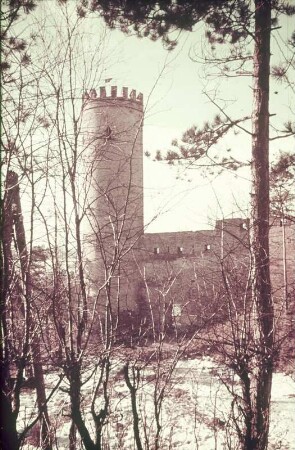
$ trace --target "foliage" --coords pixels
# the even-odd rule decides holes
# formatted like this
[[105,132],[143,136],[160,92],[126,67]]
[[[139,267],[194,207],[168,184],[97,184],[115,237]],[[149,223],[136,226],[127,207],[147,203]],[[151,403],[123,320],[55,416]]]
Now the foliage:
[[226,155],[220,155],[216,150],[215,146],[229,131],[236,127],[240,126],[239,124],[249,119],[248,117],[232,121],[227,118],[223,118],[218,114],[211,122],[207,121],[200,128],[196,124],[184,132],[180,142],[176,139],[172,141],[172,145],[175,150],[168,150],[164,156],[159,150],[156,156],[155,160],[165,160],[173,166],[176,162],[189,168],[198,168],[203,169],[205,176],[214,171],[221,172],[225,168],[235,171],[246,164],[229,154],[230,150],[229,148]]
[[295,210],[294,206],[295,194],[295,155],[288,152],[281,152],[275,163],[272,165],[270,174],[271,192],[271,206],[274,212],[281,216],[294,216]]
[[[129,34],[133,31],[139,37],[147,37],[153,40],[161,39],[168,49],[173,49],[177,43],[177,38],[171,37],[171,32],[176,30],[185,31],[192,31],[195,25],[200,22],[205,22],[208,28],[206,35],[208,40],[212,45],[216,43],[223,44],[227,43],[234,44],[247,38],[254,19],[253,11],[250,0],[238,0],[234,1],[220,0],[186,0],[179,2],[168,0],[157,1],[153,0],[148,1],[142,0],[135,2],[131,0],[83,0],[81,3],[93,11],[97,11],[111,28],[118,28],[125,33]],[[272,21],[274,26],[277,21],[277,15],[282,13],[290,15],[294,14],[295,7],[287,2],[276,0],[271,3],[275,15]]]
[[20,59],[20,63],[25,65],[30,62],[30,57],[27,52],[28,43],[23,39],[19,37],[16,33],[12,31],[13,25],[16,21],[18,21],[23,14],[27,15],[34,11],[37,5],[40,0],[8,0],[1,6],[1,65],[0,63],[1,72],[9,70],[11,67],[11,58],[17,54],[19,54]]
[[[111,28],[117,28],[126,33],[133,31],[140,37],[148,37],[153,40],[161,39],[170,50],[174,48],[177,42],[177,38],[171,38],[171,32],[177,30],[192,31],[196,24],[203,21],[208,27],[206,35],[211,44],[220,43],[229,43],[234,44],[246,38],[253,20],[253,12],[251,8],[251,2],[247,0],[230,1],[222,0],[186,0],[179,2],[168,0],[157,1],[153,0],[149,1],[115,0],[110,1],[100,0],[82,1],[93,11],[97,11]],[[295,10],[291,5],[276,0],[272,5],[275,12],[283,12],[287,14],[293,14]],[[273,23],[277,22],[275,17]]]

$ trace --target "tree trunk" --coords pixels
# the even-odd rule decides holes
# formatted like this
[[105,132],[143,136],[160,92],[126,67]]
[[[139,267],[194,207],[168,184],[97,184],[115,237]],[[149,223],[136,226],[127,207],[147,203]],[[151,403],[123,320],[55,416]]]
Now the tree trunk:
[[[19,448],[18,436],[16,428],[16,417],[13,413],[10,400],[7,394],[3,390],[3,386],[2,384],[3,380],[1,375],[0,405],[0,448],[3,450],[18,450]],[[4,383],[8,382],[4,379]]]
[[[14,388],[13,394],[15,398],[15,404],[19,406],[19,398],[23,373],[29,350],[29,341],[31,338],[31,343],[33,359],[34,372],[36,384],[37,398],[42,434],[42,449],[47,450],[52,450],[49,420],[46,403],[46,396],[42,366],[40,360],[40,351],[39,344],[34,334],[31,312],[32,287],[28,253],[26,243],[21,207],[17,174],[12,171],[8,171],[6,182],[6,192],[4,200],[4,206],[2,228],[2,247],[3,247],[1,283],[1,341],[4,346],[1,350],[1,407],[5,407],[5,413],[1,414],[1,418],[4,422],[1,426],[1,444],[3,448],[18,448],[19,444],[16,429],[16,422],[18,414],[18,408],[14,411],[12,404],[12,398],[9,368],[9,350],[7,346],[9,331],[6,325],[6,305],[12,282],[12,259],[11,246],[13,227],[15,231],[16,243],[19,255],[26,307],[25,308],[26,325],[27,329],[25,333],[23,347],[18,369],[17,382]],[[8,385],[8,389],[4,388]]]
[[1,279],[0,312],[1,316],[0,335],[0,350],[1,354],[0,379],[0,447],[4,450],[16,450],[19,448],[16,424],[17,414],[14,413],[12,406],[12,398],[11,391],[12,381],[10,375],[10,363],[11,361],[8,340],[9,340],[9,330],[7,324],[7,302],[10,295],[10,290],[12,282],[12,258],[11,247],[13,227],[13,215],[12,211],[13,197],[14,173],[9,171],[6,180],[5,193],[3,201],[3,206],[1,210]]
[[20,401],[20,392],[24,369],[28,351],[27,339],[25,337],[22,349],[21,355],[17,355],[17,367],[13,366],[16,371],[15,378],[12,375],[11,365],[16,355],[11,355],[11,350],[14,346],[14,342],[10,342],[11,338],[11,330],[7,313],[8,304],[15,293],[13,287],[15,279],[12,267],[13,266],[12,243],[15,213],[15,192],[18,181],[17,174],[12,171],[8,171],[5,186],[5,193],[3,203],[1,230],[1,242],[2,246],[1,259],[1,365],[0,372],[1,386],[0,403],[1,407],[0,422],[0,438],[1,448],[6,449],[19,449],[19,442],[16,423],[18,417]]
[[23,221],[19,190],[18,179],[16,174],[16,180],[14,188],[14,223],[17,247],[18,249],[21,266],[23,282],[25,289],[25,294],[27,305],[27,311],[26,311],[30,336],[32,353],[34,375],[36,388],[38,411],[40,416],[41,438],[41,445],[43,450],[52,450],[52,442],[50,430],[50,422],[46,402],[46,395],[45,386],[42,363],[41,362],[41,352],[38,338],[35,334],[31,310],[32,306],[32,282],[31,277],[29,256],[26,243],[25,232]]
[[76,450],[77,446],[77,439],[76,426],[73,420],[72,419],[69,434],[69,450]]
[[252,145],[252,204],[251,227],[251,247],[253,262],[253,298],[255,306],[254,328],[257,347],[255,380],[253,379],[253,387],[252,404],[253,410],[251,441],[245,443],[245,449],[262,450],[267,449],[269,426],[270,404],[273,368],[273,361],[274,317],[270,276],[269,253],[269,89],[270,55],[271,15],[271,0],[255,0],[255,25],[254,76],[253,132]]
[[[133,381],[133,385],[131,382],[129,375],[129,365],[130,364],[126,363],[123,368],[124,376],[125,381],[130,392],[131,398],[131,402],[133,421],[133,428],[136,445],[137,450],[143,450],[143,447],[141,441],[139,423],[140,421],[137,408],[136,396],[137,390],[137,382],[136,378],[135,369],[136,368],[132,367]],[[139,376],[139,372],[137,376],[138,378]]]
[[84,446],[86,450],[97,450],[97,447],[92,440],[87,428],[84,420],[81,413],[81,380],[79,363],[73,358],[71,362],[72,365],[69,369],[69,380],[70,388],[71,412],[71,416],[72,420],[77,428]]
[[14,188],[14,221],[16,240],[20,260],[23,282],[25,289],[25,295],[27,306],[26,316],[28,321],[28,325],[31,343],[34,373],[36,388],[38,411],[40,416],[41,436],[41,445],[43,450],[52,450],[52,442],[50,432],[50,422],[46,402],[46,395],[45,386],[42,363],[41,362],[41,353],[40,346],[35,333],[31,311],[32,305],[32,282],[31,277],[29,256],[26,243],[25,232],[23,221],[19,190],[18,180],[17,178]]
[[[91,410],[92,416],[95,423],[96,435],[96,444],[97,450],[101,450],[103,447],[102,438],[103,428],[106,422],[109,412],[109,399],[108,388],[110,372],[110,364],[109,357],[103,358],[99,380],[96,386],[92,401]],[[100,409],[99,413],[95,413],[95,402],[98,395],[99,390],[102,386],[103,392],[103,405]]]

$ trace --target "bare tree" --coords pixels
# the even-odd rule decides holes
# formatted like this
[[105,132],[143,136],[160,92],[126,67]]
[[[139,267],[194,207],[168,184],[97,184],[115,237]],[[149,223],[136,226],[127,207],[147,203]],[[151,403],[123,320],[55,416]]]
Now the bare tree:
[[[41,440],[43,448],[51,448],[50,424],[47,408],[47,403],[38,337],[38,330],[34,325],[33,301],[34,295],[31,272],[34,229],[34,219],[36,198],[35,191],[40,175],[31,171],[35,152],[29,153],[34,141],[34,134],[39,127],[37,111],[40,105],[38,95],[39,91],[36,77],[32,76],[29,56],[25,51],[29,47],[21,39],[9,37],[10,29],[17,16],[11,13],[11,22],[4,35],[9,44],[5,54],[9,63],[3,72],[3,114],[1,118],[2,134],[1,144],[3,151],[3,172],[6,176],[3,201],[1,205],[2,227],[3,233],[1,233],[3,253],[1,263],[2,268],[1,279],[2,298],[1,311],[1,326],[3,349],[1,353],[3,372],[2,386],[3,404],[10,404],[8,409],[11,413],[7,419],[10,423],[7,429],[13,429],[14,436],[5,436],[6,427],[0,427],[3,432],[3,446],[11,445],[18,448],[28,431],[39,418],[41,425]],[[36,386],[38,409],[37,418],[29,424],[18,435],[16,425],[20,410],[21,396],[25,371],[32,363]],[[30,195],[29,241],[27,242],[21,204],[20,183],[25,180],[29,185]],[[16,10],[23,6],[20,1]],[[28,11],[35,5],[28,5]],[[35,97],[31,96],[33,92],[37,93]],[[31,42],[30,49],[34,48]]]
[[[294,14],[294,7],[284,3],[273,3],[269,0],[257,0],[253,2],[241,2],[237,10],[234,2],[209,2],[197,4],[188,2],[181,5],[164,5],[162,10],[157,9],[155,2],[150,2],[143,8],[132,7],[124,14],[120,6],[114,10],[106,8],[102,3],[97,2],[97,10],[104,13],[104,17],[110,26],[114,26],[122,13],[127,21],[121,29],[128,32],[128,26],[134,26],[138,35],[150,36],[154,39],[161,37],[167,45],[173,48],[174,42],[169,39],[168,31],[175,28],[191,30],[194,24],[202,20],[208,25],[207,38],[212,45],[230,43],[231,57],[227,59],[217,57],[215,62],[222,65],[232,60],[241,62],[240,70],[244,70],[245,56],[244,47],[240,46],[241,39],[251,39],[253,43],[253,68],[252,72],[253,80],[252,132],[240,125],[239,121],[233,120],[225,113],[225,125],[216,120],[213,131],[208,125],[203,131],[193,130],[187,134],[187,142],[192,142],[191,150],[184,147],[180,148],[181,153],[180,158],[196,161],[207,152],[227,129],[236,126],[251,135],[252,145],[251,169],[252,173],[251,212],[251,278],[252,298],[254,306],[252,326],[253,342],[260,350],[253,355],[255,369],[252,378],[254,384],[249,395],[254,406],[250,424],[250,430],[243,444],[246,449],[267,449],[271,389],[273,369],[274,319],[274,311],[271,287],[269,257],[269,97],[270,63],[270,38],[273,25],[279,13]],[[168,159],[178,159],[178,154],[168,155]],[[175,18],[183,11],[180,22]]]
[[[128,273],[127,256],[143,231],[143,227],[133,226],[138,220],[136,203],[141,200],[134,196],[134,178],[133,155],[137,139],[141,138],[142,114],[142,99],[129,100],[139,105],[139,120],[132,131],[122,129],[120,133],[129,133],[128,148],[123,149],[128,153],[117,165],[116,180],[123,178],[124,184],[114,186],[97,179],[97,161],[104,161],[106,144],[121,153],[120,134],[114,143],[97,127],[89,133],[86,114],[86,103],[96,99],[94,88],[84,96],[86,86],[97,86],[100,82],[100,73],[96,68],[102,63],[103,40],[99,41],[93,59],[89,61],[89,53],[85,53],[80,41],[81,31],[81,15],[74,20],[66,6],[60,11],[64,27],[55,26],[60,38],[56,47],[48,41],[46,36],[40,32],[38,51],[42,53],[46,49],[48,58],[46,67],[42,69],[40,84],[43,93],[44,119],[46,123],[48,160],[46,170],[46,189],[47,205],[51,210],[53,220],[49,218],[44,206],[40,204],[37,209],[47,241],[52,287],[45,292],[43,302],[51,301],[50,316],[42,332],[44,347],[51,365],[62,372],[68,385],[66,391],[69,397],[69,414],[72,421],[69,439],[70,448],[74,449],[77,445],[77,430],[85,448],[102,448],[104,429],[109,413],[109,383],[112,349],[117,338],[120,321],[121,302],[126,304],[129,286],[133,287],[133,280],[121,281],[121,274]],[[94,383],[91,404],[86,407],[83,400],[84,386],[90,382]],[[86,419],[87,407],[95,430],[94,436]],[[97,205],[108,207],[108,213],[104,216]],[[49,351],[55,346],[58,350],[56,354]],[[50,328],[51,336],[46,335]],[[112,139],[116,139],[114,131]]]

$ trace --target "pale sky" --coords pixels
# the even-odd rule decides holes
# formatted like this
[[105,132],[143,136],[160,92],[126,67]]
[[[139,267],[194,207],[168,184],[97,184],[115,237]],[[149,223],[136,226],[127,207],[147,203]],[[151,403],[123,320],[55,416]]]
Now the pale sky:
[[[183,168],[173,168],[162,162],[154,162],[153,158],[157,150],[162,150],[164,154],[174,138],[180,138],[183,132],[193,124],[201,126],[205,121],[213,118],[219,111],[203,93],[204,89],[212,95],[218,90],[216,101],[233,118],[250,115],[252,103],[251,77],[247,76],[225,79],[217,77],[217,71],[191,59],[196,52],[201,55],[204,42],[202,26],[198,25],[193,33],[183,34],[176,49],[169,53],[163,48],[162,43],[124,35],[118,31],[108,31],[105,52],[111,62],[103,69],[102,79],[112,78],[111,85],[128,86],[143,93],[146,110],[144,129],[144,150],[152,153],[149,159],[144,156],[144,184],[145,218],[146,224],[151,223],[147,231],[166,231],[203,229],[213,224],[216,218],[236,216],[246,214],[250,188],[249,174],[246,168],[236,174],[228,172],[215,179],[206,179],[201,176],[199,170],[191,170],[185,173]],[[280,84],[272,88],[271,97],[271,112],[276,112],[278,123],[290,120],[290,112],[293,99],[290,93]],[[237,136],[229,135],[218,145],[218,149],[233,148],[236,156],[246,161],[250,159],[251,147],[250,136],[241,132]],[[85,45],[89,45],[89,53],[100,38],[103,25],[101,19],[92,16],[83,23],[81,39]],[[276,32],[273,60],[278,59],[276,52],[291,56],[284,43],[294,29],[290,21],[285,21],[284,27]],[[53,0],[41,2],[37,9],[36,16],[45,20],[58,14],[59,8]],[[275,141],[272,153],[280,149],[289,149],[293,147],[289,139],[284,142]],[[56,38],[53,26],[49,32]],[[250,121],[244,125],[250,130]]]
[[[168,54],[160,42],[156,42],[124,36],[118,32],[113,32],[111,40],[119,46],[122,60],[117,69],[106,74],[125,84],[143,91],[145,102],[160,73],[163,72],[152,93],[148,103],[144,131],[144,149],[149,151],[153,156],[149,159],[145,158],[144,166],[145,210],[145,220],[148,224],[159,211],[158,219],[153,221],[148,229],[154,231],[190,230],[206,228],[208,223],[212,224],[217,217],[247,214],[247,207],[250,189],[250,176],[248,170],[244,169],[234,174],[228,172],[215,179],[203,179],[198,170],[190,170],[185,178],[182,167],[179,173],[165,163],[152,161],[155,151],[169,148],[172,140],[180,137],[187,128],[194,124],[202,126],[204,121],[212,119],[219,111],[202,92],[205,88],[211,95],[217,87],[219,89],[218,102],[221,107],[226,106],[226,112],[233,118],[251,115],[252,99],[251,76],[223,79],[218,78],[215,71],[200,63],[191,60],[190,55],[195,47],[200,55],[203,41],[202,27],[198,26],[194,32],[183,35],[176,50]],[[290,111],[294,97],[281,85],[275,85],[271,94],[271,113],[276,112],[275,122],[280,126],[291,117]],[[249,161],[251,152],[251,137],[242,131],[237,137],[229,136],[217,147],[221,149],[231,147],[238,158]],[[276,36],[274,44],[278,41],[281,49],[285,49],[282,41],[289,37],[293,29],[290,21],[286,21],[286,25]],[[279,149],[292,148],[292,140],[277,140],[271,147],[271,156]],[[278,60],[279,52],[273,55],[272,62]],[[251,132],[251,123],[247,121],[245,126]],[[289,49],[285,56],[292,56]],[[182,178],[191,179],[190,183]],[[274,49],[279,49],[275,44]]]

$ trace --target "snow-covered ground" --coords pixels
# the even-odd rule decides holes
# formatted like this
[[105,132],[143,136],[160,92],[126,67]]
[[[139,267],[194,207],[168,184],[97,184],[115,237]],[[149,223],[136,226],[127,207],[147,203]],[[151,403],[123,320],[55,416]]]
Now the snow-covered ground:
[[[227,449],[234,450],[238,447],[232,427],[232,422],[228,420],[232,396],[220,379],[226,374],[209,358],[179,361],[166,388],[161,415],[160,450],[176,449],[187,450],[193,449],[208,450]],[[277,372],[273,380],[269,450],[295,450],[295,381],[289,376]],[[118,449],[131,450],[136,448],[133,433],[130,395],[121,371],[119,360],[114,367],[110,387],[110,416],[104,430],[104,448],[109,450]],[[167,366],[163,365],[161,381],[155,392],[155,367],[151,366],[145,369],[137,394],[137,399],[142,437],[146,449],[154,449],[155,429],[154,396],[164,384],[165,377],[169,372],[169,362]],[[61,388],[57,390],[50,401],[49,407],[52,424],[56,431],[56,450],[68,450],[69,414],[69,400],[65,390],[67,383],[63,381]],[[83,387],[83,405],[88,427],[94,432],[89,408],[94,378]],[[28,421],[35,407],[34,399],[28,390],[22,398],[22,420],[20,424],[20,430],[24,422]],[[45,378],[49,390],[57,381],[59,376],[50,374]],[[31,443],[24,446],[25,450],[37,449],[30,438]],[[236,379],[232,377],[231,383],[236,384]]]

